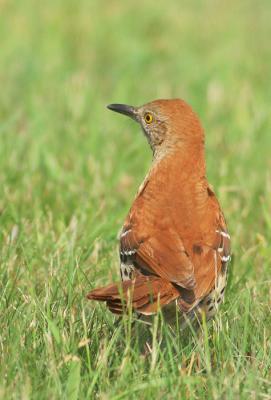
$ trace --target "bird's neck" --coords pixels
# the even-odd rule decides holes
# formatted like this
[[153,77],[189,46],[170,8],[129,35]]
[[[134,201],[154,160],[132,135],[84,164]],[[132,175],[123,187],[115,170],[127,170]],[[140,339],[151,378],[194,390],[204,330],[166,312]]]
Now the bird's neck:
[[198,177],[201,178],[206,176],[206,171],[204,141],[198,142],[182,143],[178,146],[175,146],[157,149],[153,154],[153,160],[150,171],[150,175],[163,174],[168,175],[169,180],[177,178],[182,179],[194,177],[194,178]]

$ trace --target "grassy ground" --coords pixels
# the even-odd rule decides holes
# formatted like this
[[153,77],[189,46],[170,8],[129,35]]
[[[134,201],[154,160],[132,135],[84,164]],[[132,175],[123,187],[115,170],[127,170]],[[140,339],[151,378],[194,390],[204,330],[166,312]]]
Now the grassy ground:
[[[0,286],[0,399],[74,399],[78,398],[121,399],[271,399],[271,320],[270,316],[271,216],[271,126],[270,111],[271,97],[270,70],[271,5],[269,0],[189,1],[154,2],[89,0],[49,0],[41,4],[35,0],[0,0],[0,195],[1,251]],[[234,262],[231,268],[231,281],[226,294],[226,301],[216,319],[206,325],[196,334],[190,331],[172,333],[156,319],[152,329],[153,353],[147,358],[141,355],[135,334],[131,335],[129,318],[114,326],[114,317],[101,305],[87,302],[85,296],[91,288],[118,278],[117,234],[138,186],[146,172],[152,156],[136,124],[106,110],[105,105],[111,102],[124,102],[139,105],[155,98],[179,96],[189,101],[200,115],[206,130],[208,174],[223,206],[233,240]],[[165,340],[160,346],[160,332]]]

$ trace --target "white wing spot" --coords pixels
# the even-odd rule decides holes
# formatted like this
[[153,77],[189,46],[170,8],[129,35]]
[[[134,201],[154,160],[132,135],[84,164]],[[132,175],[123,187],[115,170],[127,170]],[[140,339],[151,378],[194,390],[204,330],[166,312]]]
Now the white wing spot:
[[130,231],[131,233],[131,229],[129,229],[127,230],[121,234],[121,236],[122,238],[126,236]]
[[216,232],[222,234],[220,235],[226,238],[230,239],[230,235],[227,233],[223,231],[216,230]]
[[136,250],[122,250],[121,253],[123,255],[132,255],[136,253]]
[[230,255],[226,256],[222,256],[221,259],[223,262],[227,262],[230,261],[231,257]]

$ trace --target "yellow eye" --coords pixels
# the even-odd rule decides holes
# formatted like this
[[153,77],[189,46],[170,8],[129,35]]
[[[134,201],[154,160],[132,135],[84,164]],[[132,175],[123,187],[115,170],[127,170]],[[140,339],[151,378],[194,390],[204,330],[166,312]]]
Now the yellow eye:
[[147,112],[144,116],[144,119],[147,124],[148,124],[152,123],[153,119],[153,118],[152,114],[148,113]]

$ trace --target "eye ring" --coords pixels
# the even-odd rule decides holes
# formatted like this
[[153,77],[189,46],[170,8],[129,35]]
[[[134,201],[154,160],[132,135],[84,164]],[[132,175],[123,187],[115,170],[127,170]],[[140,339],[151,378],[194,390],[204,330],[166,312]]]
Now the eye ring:
[[147,113],[144,115],[144,119],[147,124],[151,124],[153,121],[153,117],[151,113]]

